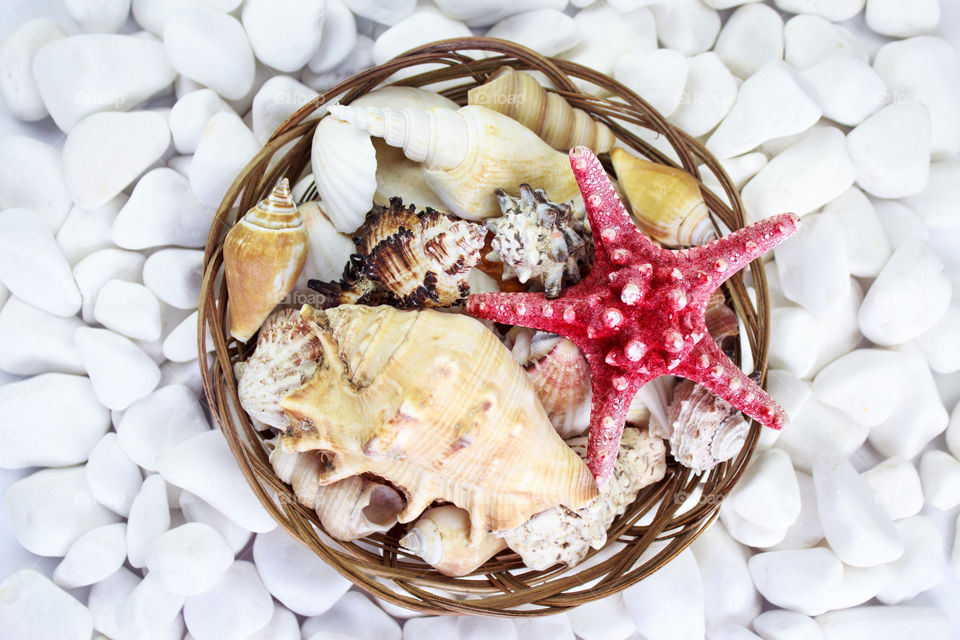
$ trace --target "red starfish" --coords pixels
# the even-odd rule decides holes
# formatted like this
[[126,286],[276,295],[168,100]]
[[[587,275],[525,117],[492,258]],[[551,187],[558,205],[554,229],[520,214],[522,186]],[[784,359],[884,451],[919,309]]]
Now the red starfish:
[[492,293],[472,295],[465,306],[469,314],[494,321],[544,330],[565,336],[578,346],[590,365],[593,395],[587,462],[600,488],[604,487],[613,470],[630,400],[642,385],[663,374],[676,375],[696,381],[761,423],[777,430],[786,422],[786,414],[761,388],[726,357],[709,336],[703,316],[710,293],[747,264],[791,235],[799,226],[799,217],[789,213],[765,219],[705,245],[678,251],[662,249],[651,242],[635,227],[595,154],[583,146],[570,150],[570,163],[584,199],[595,242],[595,266],[586,279],[562,292],[558,299],[547,300],[542,293]]

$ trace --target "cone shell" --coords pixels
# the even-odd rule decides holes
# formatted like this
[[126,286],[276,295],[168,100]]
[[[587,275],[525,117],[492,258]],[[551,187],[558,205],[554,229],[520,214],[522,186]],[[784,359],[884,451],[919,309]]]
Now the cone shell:
[[472,573],[491,557],[506,547],[504,540],[491,533],[485,534],[478,543],[470,540],[470,523],[469,514],[461,508],[451,505],[445,505],[428,509],[418,519],[415,524],[400,541],[400,546],[408,552],[420,557],[444,575],[457,577]]
[[246,342],[253,336],[274,308],[291,292],[304,265],[308,247],[308,242],[302,219],[290,194],[288,182],[284,177],[269,196],[251,209],[229,231],[224,241],[223,252],[225,277],[230,299],[231,334],[238,340]]
[[333,455],[336,468],[323,478],[324,484],[362,473],[372,473],[404,491],[408,503],[398,520],[410,523],[435,500],[449,501],[470,513],[471,541],[479,541],[484,533],[515,527],[537,512],[561,504],[577,509],[598,494],[587,465],[557,436],[524,373],[505,348],[481,322],[465,316],[431,311],[404,312],[388,307],[341,306],[322,312],[304,306],[304,318],[316,323],[324,351],[323,362],[311,379],[280,402],[292,422],[283,440],[290,451],[324,450]]
[[312,141],[311,162],[314,179],[327,216],[337,230],[343,233],[351,233],[363,223],[366,214],[373,205],[373,197],[377,187],[376,173],[377,162],[373,145],[367,134],[334,118],[325,117],[317,124]]
[[557,94],[546,91],[532,75],[518,71],[510,67],[503,67],[485,84],[468,91],[468,104],[482,106],[496,111],[516,120],[533,131],[552,147],[565,152],[576,146],[586,146],[598,154],[609,151],[614,142],[613,133],[606,125],[594,119],[585,111],[572,107],[567,101]]
[[708,243],[717,237],[696,179],[688,173],[675,168],[643,160],[618,147],[612,150],[610,155],[616,175],[629,203],[635,219],[641,230],[655,240],[671,247],[700,245]]

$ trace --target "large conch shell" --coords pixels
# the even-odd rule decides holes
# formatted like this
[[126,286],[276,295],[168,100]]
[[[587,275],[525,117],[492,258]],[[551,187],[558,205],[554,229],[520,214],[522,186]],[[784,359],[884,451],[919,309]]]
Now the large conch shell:
[[283,178],[269,196],[251,209],[227,233],[223,247],[224,268],[230,303],[231,333],[236,339],[245,342],[251,338],[271,312],[292,290],[304,265],[308,247],[307,235],[299,211],[290,194],[288,180]]
[[325,483],[368,472],[388,481],[406,494],[407,505],[399,517],[400,522],[411,522],[435,500],[449,501],[470,513],[471,541],[479,541],[484,533],[515,527],[536,513],[561,504],[575,510],[597,495],[596,485],[586,465],[556,434],[521,368],[494,335],[481,322],[465,316],[428,310],[405,312],[388,307],[344,305],[321,312],[305,305],[301,314],[314,325],[323,350],[323,359],[312,379],[280,401],[291,422],[282,440],[289,451],[323,450],[333,455],[335,467],[321,479]]
[[327,216],[318,201],[310,201],[300,205],[299,209],[308,237],[309,249],[301,280],[308,279],[331,280],[339,278],[354,251],[354,245],[350,237],[338,231]]
[[471,541],[469,513],[460,508],[450,504],[428,509],[417,520],[415,524],[400,540],[400,546],[406,551],[418,556],[441,573],[448,576],[462,576],[473,572],[490,558],[506,547],[505,540],[491,533],[482,536],[480,541]]
[[[590,548],[601,549],[606,542],[608,529],[615,518],[626,510],[642,488],[662,479],[666,471],[665,450],[662,440],[638,429],[626,428],[623,433],[612,477],[598,496],[581,508],[572,509],[561,506],[539,513],[521,526],[502,533],[508,546],[519,554],[527,567],[537,570],[545,570],[557,564],[572,567],[586,556]],[[579,437],[567,443],[582,456],[586,457],[587,437]]]
[[407,158],[423,163],[426,183],[450,212],[462,218],[477,220],[499,216],[501,212],[494,192],[498,187],[513,195],[518,195],[520,183],[534,184],[548,192],[558,202],[574,201],[583,202],[566,155],[550,147],[532,131],[509,117],[481,106],[469,105],[456,110],[442,109],[421,110],[331,105],[330,114],[383,139],[391,146],[402,148]]
[[342,233],[351,233],[363,223],[366,213],[370,210],[377,187],[376,174],[377,162],[372,141],[365,133],[335,118],[325,117],[318,123],[312,140],[311,163],[314,179],[327,216],[335,228]]
[[359,476],[354,476],[326,485],[321,484],[321,476],[330,463],[324,454],[318,451],[295,453],[285,451],[282,446],[276,446],[270,455],[270,461],[278,478],[291,485],[298,502],[316,512],[321,523],[328,534],[337,539],[346,541],[355,540],[379,532],[386,532],[397,523],[397,515],[405,504],[402,496],[390,486]]
[[627,198],[636,221],[642,231],[655,240],[671,247],[688,246],[707,244],[717,237],[696,179],[688,173],[674,168],[640,159],[618,147],[612,150],[610,155],[617,178]]
[[558,94],[546,91],[533,76],[506,66],[498,70],[486,84],[468,90],[468,104],[483,106],[513,118],[536,133],[553,148],[566,151],[576,146],[586,146],[598,154],[611,150],[615,140],[613,134],[607,126],[591,117],[587,112],[573,107]]

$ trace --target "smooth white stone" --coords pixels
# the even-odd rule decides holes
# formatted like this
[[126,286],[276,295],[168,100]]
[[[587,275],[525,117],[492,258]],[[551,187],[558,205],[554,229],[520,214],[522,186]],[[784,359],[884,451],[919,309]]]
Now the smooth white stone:
[[249,637],[245,640],[301,640],[300,627],[296,615],[279,605],[274,605],[273,613],[269,621],[265,626]]
[[919,240],[928,242],[930,234],[924,220],[913,210],[896,201],[871,198],[871,202],[874,206],[889,243],[894,250],[905,244]]
[[745,4],[728,17],[717,39],[714,50],[733,74],[743,78],[748,78],[770,61],[779,60],[783,57],[784,45],[783,31],[784,21],[775,10],[764,4]]
[[107,433],[100,440],[90,453],[85,469],[85,477],[91,492],[98,502],[112,511],[125,517],[129,515],[131,504],[140,490],[143,480],[139,467],[119,447],[117,433]]
[[839,22],[853,17],[863,9],[865,0],[775,0],[775,5],[781,10],[793,13],[801,13],[818,15],[829,20]]
[[827,640],[901,640],[905,638],[922,638],[926,640],[946,640],[950,632],[950,622],[945,613],[932,607],[910,606],[887,607],[883,606],[868,606],[839,611],[829,612],[816,618]]
[[949,418],[949,427],[946,432],[946,441],[948,450],[956,457],[960,458],[960,401],[955,406]]
[[69,133],[81,120],[94,113],[108,111],[126,111],[168,89],[178,73],[168,61],[162,45],[154,39],[122,35],[104,34],[87,34],[72,36],[52,41],[41,48],[34,57],[33,74],[42,99],[54,121],[61,130]]
[[211,430],[188,439],[161,452],[157,461],[159,471],[167,481],[195,494],[238,524],[252,531],[260,533],[272,530],[277,524],[260,503],[242,474],[222,434],[217,430]]
[[139,25],[144,29],[158,36],[162,36],[166,21],[177,9],[192,7],[199,5],[209,9],[225,13],[231,12],[241,4],[242,0],[203,0],[199,3],[195,0],[132,0],[132,14]]
[[899,401],[901,392],[906,385],[903,375],[906,360],[897,352],[878,349],[857,349],[836,360],[822,369],[814,379],[813,392],[819,400],[844,412],[857,422],[867,426],[876,426],[888,419]]
[[73,265],[96,251],[114,246],[112,240],[112,230],[114,222],[119,212],[129,199],[122,193],[103,205],[90,210],[85,210],[75,206],[71,208],[70,212],[57,233],[56,240],[68,262]]
[[151,255],[143,265],[143,282],[162,301],[179,309],[192,309],[197,307],[201,287],[203,251],[183,249],[163,249]]
[[127,536],[127,553],[131,566],[141,568],[145,566],[147,551],[156,538],[169,529],[171,523],[165,482],[158,474],[152,474],[145,479],[139,492],[132,502],[128,519]]
[[886,582],[888,578],[887,564],[865,568],[849,566],[845,566],[842,583],[830,607],[831,610],[844,609],[862,604],[874,598]]
[[675,0],[666,4],[658,4],[651,7],[656,21],[658,38],[664,47],[676,50],[686,55],[691,56],[711,49],[720,30],[721,23],[719,15],[715,10],[702,4],[699,0]]
[[189,178],[189,169],[192,162],[192,154],[190,155],[181,155],[172,157],[167,163],[167,166],[186,178]]
[[318,96],[316,91],[288,76],[276,76],[265,82],[254,98],[252,108],[252,129],[255,136],[260,143],[265,144],[275,130],[301,107]]
[[895,103],[884,107],[851,131],[847,137],[848,148],[856,169],[856,178],[858,186],[872,195],[884,198],[899,198],[921,192],[926,185],[929,170],[931,123],[928,109],[924,105]]
[[883,507],[877,503],[871,490],[848,462],[839,456],[818,455],[813,463],[813,477],[817,495],[818,509],[825,537],[833,550],[845,564],[860,567],[870,567],[894,561],[904,553],[904,543]]
[[[561,613],[548,616],[512,619],[519,637],[525,640],[575,640],[568,614]],[[407,628],[410,623],[409,621],[404,624],[404,640],[411,640],[407,636]]]
[[0,279],[11,293],[25,302],[54,315],[66,317],[76,315],[81,303],[80,292],[70,272],[70,268],[49,227],[39,215],[28,209],[10,209],[0,212]]
[[83,466],[43,469],[10,485],[2,498],[7,519],[16,538],[22,546],[32,553],[43,556],[63,556],[81,535],[98,527],[116,522],[120,518],[95,502],[86,483]]
[[333,69],[349,55],[356,43],[357,37],[357,29],[354,15],[342,0],[326,0],[325,15],[322,30],[320,47],[308,62],[309,70],[315,73],[323,73]]
[[[574,16],[574,20],[581,34],[586,35],[577,46],[561,54],[561,58],[578,63],[608,75],[612,75],[617,61],[625,54],[632,51],[649,51],[657,48],[656,26],[653,15],[648,8],[640,8],[626,16],[601,3],[597,3],[580,11]],[[603,33],[603,38],[591,38],[589,34]],[[593,85],[579,83],[580,88],[591,89]]]
[[[408,620],[404,623],[402,631],[402,640],[458,640],[457,623],[457,618],[453,616],[437,616],[433,617],[419,617]],[[547,619],[554,617],[550,615]],[[535,620],[541,618],[531,618]]]
[[[36,466],[67,466],[85,461],[100,438],[110,427],[110,414],[96,399],[89,379],[83,376],[49,373],[0,386],[0,439],[4,444],[0,452],[0,467],[8,469]],[[17,301],[11,300],[5,307],[5,311]]]
[[238,553],[245,548],[251,536],[251,532],[241,527],[198,497],[187,491],[181,491],[179,498],[179,505],[185,519],[189,522],[196,522],[208,525],[220,534],[234,553]]
[[753,621],[753,626],[757,633],[765,640],[824,640],[823,633],[817,623],[812,618],[796,612],[778,609],[764,612]]
[[758,591],[770,602],[781,607],[809,615],[817,615],[828,610],[830,603],[841,586],[843,573],[843,565],[836,555],[828,549],[818,547],[810,549],[763,552],[754,556],[747,563]]
[[819,335],[817,355],[813,371],[819,371],[822,367],[858,346],[863,338],[859,328],[858,314],[863,298],[863,290],[857,279],[850,278],[850,295],[837,306],[822,313],[814,314]]
[[635,634],[636,626],[620,595],[618,594],[589,602],[569,610],[568,615],[571,627],[575,635],[583,640],[625,640]]
[[132,460],[145,469],[155,472],[158,468],[158,456],[199,434],[207,432],[210,428],[197,396],[187,387],[180,385],[172,385],[161,388],[131,405],[124,414],[117,427],[119,445]]
[[118,31],[126,21],[130,11],[130,0],[101,0],[97,2],[90,2],[83,0],[63,0],[64,8],[85,32],[114,33]]
[[[745,183],[759,172],[768,162],[767,156],[760,152],[753,152],[721,161],[721,166],[736,187],[741,190]],[[701,169],[705,178],[704,182],[717,194],[726,199],[726,195],[719,186],[719,182],[713,174],[702,164]]]
[[955,534],[952,553],[950,562],[954,572],[960,576],[960,515],[958,515],[957,522],[955,529]]
[[745,81],[741,87],[736,101],[730,111],[707,141],[707,148],[719,158],[726,158],[750,151],[765,141],[802,132],[812,126],[821,116],[820,108],[799,83],[797,74],[787,65],[779,60],[769,63]]
[[689,59],[689,66],[686,81],[679,105],[669,118],[670,122],[694,136],[704,135],[714,128],[727,114],[735,102],[738,90],[737,81],[717,55],[712,52],[705,52]]
[[139,583],[141,578],[122,566],[115,573],[103,580],[93,585],[90,590],[87,605],[93,616],[94,626],[96,630],[111,638],[119,638],[120,634],[115,615],[117,609]]
[[211,117],[219,113],[233,113],[232,108],[212,90],[203,88],[189,93],[178,99],[169,112],[169,123],[175,148],[179,154],[191,154],[195,152],[205,126]]
[[[198,359],[197,347],[198,327],[198,312],[194,312],[188,316],[170,332],[163,342],[162,348],[164,356],[169,360],[175,362],[188,362]],[[208,352],[212,352],[214,348],[213,340],[207,328],[207,336],[206,343]]]
[[640,96],[664,116],[670,116],[680,104],[683,94],[689,67],[688,59],[680,53],[669,49],[659,49],[650,51],[634,51],[626,54],[618,60],[614,68],[614,77]]
[[97,322],[111,330],[133,339],[150,341],[159,339],[161,335],[161,310],[159,301],[153,293],[143,285],[120,280],[111,280],[104,284],[97,297],[94,313]]
[[787,371],[800,378],[806,378],[811,372],[816,359],[818,335],[815,316],[807,310],[799,307],[779,307],[772,310],[770,318],[771,328],[771,339],[769,351],[769,366]]
[[[512,620],[487,616],[462,616],[457,619],[457,636],[463,640],[485,640],[489,638],[501,638],[505,640],[519,640],[518,632]],[[322,634],[319,638],[315,635],[310,637],[317,640],[323,640]],[[400,638],[395,636],[391,633],[391,637]]]
[[492,27],[484,36],[503,39],[518,43],[534,50],[545,56],[551,57],[577,46],[581,39],[581,33],[573,18],[555,9],[541,9],[513,15],[502,20]]
[[862,277],[872,277],[878,274],[889,257],[892,250],[881,225],[879,217],[869,199],[857,187],[852,187],[823,207],[823,213],[835,216],[843,228],[849,267],[852,275]]
[[566,6],[566,0],[523,0],[519,2],[510,2],[506,0],[478,0],[468,3],[456,0],[440,0],[436,3],[442,12],[451,17],[464,22],[471,27],[479,27],[492,25],[509,16],[526,11],[544,9],[563,10]]
[[4,305],[7,300],[9,296],[9,292],[0,280],[0,308]]
[[184,606],[184,617],[187,628],[196,640],[244,640],[267,624],[273,615],[273,601],[261,581],[252,562],[239,561],[230,566],[213,587],[202,594],[188,597]]
[[870,57],[863,45],[850,31],[821,17],[813,15],[797,15],[788,20],[784,28],[785,60],[796,69],[801,71],[811,67],[820,62],[835,56],[852,56],[868,64]]
[[142,350],[127,338],[108,330],[81,327],[75,330],[74,337],[83,363],[92,383],[94,392],[100,403],[110,409],[123,410],[130,406],[133,402],[149,394],[158,385],[160,378],[160,371],[155,362]]
[[762,638],[743,626],[724,624],[710,629],[708,636],[709,640],[762,640]]
[[699,568],[703,582],[705,621],[708,628],[724,623],[747,625],[761,611],[761,603],[747,568],[747,552],[735,542],[721,526],[712,526],[695,540],[691,547]]
[[325,613],[352,585],[311,550],[281,527],[277,527],[270,532],[258,534],[253,547],[253,558],[260,576],[264,584],[274,597],[295,613],[306,616],[315,616]]
[[325,12],[325,0],[246,0],[242,11],[241,19],[254,53],[261,62],[282,72],[293,72],[305,66],[320,46]]
[[119,194],[138,176],[165,153],[170,143],[170,133],[164,116],[155,112],[143,111],[130,113],[99,113],[89,116],[74,127],[67,137],[63,151],[63,169],[68,187],[77,205],[87,210],[104,204]]
[[724,527],[731,537],[744,545],[759,548],[767,548],[776,545],[784,540],[786,533],[786,529],[768,529],[744,519],[731,509],[727,508],[720,508],[720,519]]
[[884,604],[890,605],[899,604],[911,599],[920,593],[936,586],[944,578],[946,561],[945,552],[945,542],[936,523],[931,518],[924,516],[917,516],[897,522],[895,526],[904,543],[904,552],[900,558],[887,566],[887,582],[877,594],[877,599]]
[[54,233],[61,227],[72,205],[72,199],[63,175],[60,154],[51,146],[39,140],[21,136],[5,136],[0,143],[0,210],[15,208],[29,209],[41,217]]
[[[799,378],[795,375],[787,371],[779,369],[769,369],[767,376],[766,391],[784,410],[791,421],[799,414],[806,402],[811,396],[812,392],[810,383]],[[779,436],[779,432],[774,430],[763,430],[761,437],[762,441],[757,443],[759,449],[768,448],[773,445]]]
[[792,525],[788,526],[785,537],[772,548],[778,550],[800,549],[813,547],[823,539],[823,533],[819,520],[815,487],[811,476],[802,472],[797,472],[796,476],[799,489],[801,507],[799,515]]
[[250,89],[254,82],[255,64],[253,52],[242,25],[231,16],[202,8],[183,8],[171,14],[163,26],[163,45],[170,62],[179,73],[212,89],[225,99],[241,99]]
[[907,4],[894,0],[867,0],[865,15],[866,22],[870,29],[883,35],[901,38],[920,35],[934,30],[938,25],[940,18],[940,3],[936,0],[915,0]]
[[172,593],[188,596],[198,595],[210,589],[233,563],[234,553],[219,533],[209,526],[201,523],[187,523],[162,533],[149,544],[144,557],[146,567],[164,589]]
[[811,397],[797,416],[783,432],[774,445],[783,449],[789,454],[795,467],[801,471],[811,472],[814,460],[824,455],[848,456],[858,449],[865,441],[871,429],[851,420],[844,412],[824,404],[815,398]]
[[[383,640],[401,640],[401,631],[399,625],[362,593],[350,592],[342,596],[324,615],[308,618],[302,625],[303,638],[310,638],[321,631],[338,634],[348,637]],[[471,621],[495,620],[478,616],[465,616],[458,619],[458,636],[465,639],[470,637],[470,629],[464,629],[462,622],[466,620]],[[486,637],[502,637],[506,640],[516,639],[516,633],[503,635],[503,629],[499,628],[496,635],[482,635],[472,636],[477,640]]]
[[924,500],[920,477],[916,469],[908,460],[893,456],[861,474],[862,478],[873,491],[875,499],[887,512],[892,521],[917,515],[923,506]]
[[679,554],[669,563],[647,578],[622,592],[624,601],[641,636],[655,638],[673,638],[679,640],[701,640],[704,636],[704,596],[702,579],[693,553],[688,549]]
[[167,245],[175,245],[187,247],[204,247],[215,211],[198,200],[193,194],[189,181],[175,170],[164,167],[148,171],[137,183],[127,203],[119,213],[112,231],[112,239],[118,246],[128,249],[141,249]]
[[45,640],[53,638],[60,640],[89,640],[93,630],[93,617],[88,609],[41,574],[31,569],[22,569],[4,579],[0,586],[0,627],[6,637],[22,640]]
[[82,296],[82,309],[81,316],[84,322],[92,323],[96,320],[94,316],[96,299],[102,286],[110,280],[119,279],[129,281],[139,281],[144,261],[143,254],[118,249],[108,248],[93,253],[76,264],[73,269],[73,277]]
[[859,318],[860,329],[869,340],[882,345],[896,345],[911,340],[933,327],[945,313],[950,303],[952,287],[941,260],[929,245],[923,242],[915,242],[901,246],[896,250],[881,271],[867,292],[860,309]]
[[38,50],[47,43],[66,36],[66,32],[53,19],[43,17],[31,20],[23,23],[0,43],[0,68],[4,69],[0,77],[0,98],[11,116],[21,121],[35,121],[44,119],[48,113],[37,88],[32,71],[33,58]]
[[888,98],[884,81],[865,61],[852,56],[836,56],[822,61],[804,70],[801,75],[813,87],[824,116],[842,125],[855,126],[861,123],[885,104]]
[[904,204],[914,210],[930,228],[954,227],[960,223],[960,214],[954,206],[960,196],[960,162],[954,161],[932,162],[925,190],[903,199]]
[[[931,125],[932,153],[938,158],[957,154],[960,149],[960,62],[953,46],[945,40],[930,36],[922,36],[900,41],[895,41],[882,46],[874,58],[874,68],[886,83],[894,102],[926,106],[929,111]],[[923,69],[924,73],[917,73],[917,69]]]
[[[343,0],[348,8],[356,15],[384,25],[393,26],[413,14],[416,7],[416,0],[396,0],[392,2],[386,3],[375,0]],[[439,6],[443,9],[442,1]]]
[[308,68],[302,71],[299,78],[303,83],[318,91],[324,91],[356,74],[373,66],[372,54],[374,41],[370,36],[358,34],[354,43],[354,47],[342,61],[328,72],[315,73]]
[[84,534],[72,545],[62,561],[55,569],[52,578],[59,587],[70,589],[93,584],[107,578],[121,568],[126,558],[126,548],[125,544],[126,524],[121,522],[96,528]]
[[839,220],[831,214],[816,214],[805,217],[798,231],[775,249],[776,262],[780,277],[780,284],[786,297],[814,313],[826,312],[842,303],[850,294],[850,277],[844,232]]
[[12,296],[0,310],[0,369],[16,375],[33,375],[52,372],[81,374],[85,372],[73,340],[73,331],[84,324],[75,316],[65,317],[50,314]]
[[182,637],[182,623],[179,616],[185,597],[168,592],[160,586],[156,577],[148,574],[143,580],[139,582],[119,605],[115,613],[117,628],[120,633],[118,637],[148,640],[167,640],[170,636],[169,629],[175,625],[179,631],[178,637]]
[[928,503],[941,510],[948,510],[960,504],[960,462],[950,454],[940,450],[932,450],[924,453],[920,461],[920,473],[924,495]]
[[[373,60],[375,64],[380,64],[412,48],[437,40],[459,37],[470,37],[471,32],[463,23],[437,13],[429,12],[421,12],[406,17],[396,23],[376,38],[373,50]],[[347,0],[348,7],[354,0]]]
[[[249,89],[244,95],[237,99],[228,99],[227,103],[236,114],[248,114],[254,98],[257,92],[264,83],[270,78],[274,76],[276,72],[267,66],[255,60],[254,73],[254,79]],[[249,123],[249,117],[247,117],[245,123]]]
[[779,449],[770,449],[754,456],[740,480],[727,497],[726,505],[746,520],[769,529],[785,529],[794,523],[799,515],[801,507],[800,494],[796,476],[787,453]]
[[246,164],[260,149],[260,145],[252,133],[237,115],[228,112],[213,115],[204,128],[190,167],[190,184],[193,192],[201,202],[211,207],[218,207],[229,187]]

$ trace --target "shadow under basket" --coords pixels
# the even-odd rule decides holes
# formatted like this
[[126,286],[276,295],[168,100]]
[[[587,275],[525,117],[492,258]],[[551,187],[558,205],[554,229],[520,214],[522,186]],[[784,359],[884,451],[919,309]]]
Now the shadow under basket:
[[[345,104],[385,83],[398,70],[427,64],[396,84],[431,88],[442,82],[442,94],[464,105],[468,89],[483,83],[503,65],[542,72],[556,88],[555,92],[609,126],[622,144],[654,162],[678,166],[700,180],[699,168],[706,167],[718,181],[732,207],[705,187],[701,190],[717,228],[737,229],[744,226],[744,213],[737,190],[719,164],[698,141],[673,126],[636,94],[611,78],[574,63],[544,57],[514,43],[482,37],[437,42],[409,52],[381,66],[369,69],[332,87],[288,119],[234,181],[218,210],[205,248],[203,281],[199,312],[199,349],[204,389],[212,413],[253,490],[272,517],[331,566],[368,593],[398,606],[429,614],[477,614],[520,617],[552,614],[614,594],[653,573],[683,551],[715,518],[722,500],[736,483],[754,451],[760,427],[753,421],[744,446],[736,457],[699,476],[669,457],[665,479],[641,490],[634,503],[609,527],[607,544],[573,568],[556,567],[542,572],[525,568],[518,555],[506,549],[469,576],[451,579],[398,548],[404,526],[354,542],[337,542],[324,533],[315,513],[297,503],[289,486],[276,478],[262,439],[239,404],[233,365],[251,355],[256,340],[243,345],[230,337],[227,315],[228,293],[222,277],[224,237],[238,212],[245,212],[267,194],[279,179],[286,176],[293,185],[310,172],[311,141],[318,119],[307,119],[324,105],[338,101]],[[743,325],[736,348],[738,365],[742,342],[746,338],[761,385],[766,376],[769,329],[768,297],[763,267],[758,259],[749,266],[757,296],[755,305],[748,296],[740,272],[723,285]],[[679,165],[635,134],[643,129],[673,147]],[[605,100],[579,91],[572,77],[604,89]],[[208,345],[203,326],[208,329],[215,349],[210,363],[205,355]],[[609,157],[600,156],[609,169]]]

